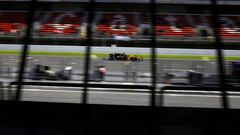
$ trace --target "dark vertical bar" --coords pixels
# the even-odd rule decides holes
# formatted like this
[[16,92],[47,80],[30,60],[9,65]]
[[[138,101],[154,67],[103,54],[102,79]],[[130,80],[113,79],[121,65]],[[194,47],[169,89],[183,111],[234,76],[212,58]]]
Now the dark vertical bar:
[[23,40],[23,45],[21,53],[21,62],[19,66],[19,70],[18,83],[17,88],[15,101],[16,99],[17,101],[21,99],[21,94],[22,94],[21,92],[23,76],[25,71],[24,71],[26,64],[26,59],[28,51],[30,40],[31,42],[31,38],[32,24],[34,18],[34,14],[36,5],[34,4],[36,4],[36,0],[32,0],[30,1],[28,6],[29,6],[27,18],[27,27],[28,25],[26,32],[26,34]]
[[220,25],[219,22],[219,7],[216,2],[218,1],[216,0],[211,0],[211,9],[213,21],[214,30],[215,42],[214,46],[216,46],[218,59],[218,68],[220,84],[221,89],[222,89],[221,93],[222,99],[222,107],[225,109],[229,108],[228,107],[228,102],[226,90],[225,79],[225,73],[224,64],[223,60],[224,56],[222,52],[223,46],[219,32]]
[[0,82],[0,100],[4,100],[4,93],[3,88],[4,90],[2,82]]
[[92,30],[91,32],[92,26],[91,28],[94,16],[94,6],[95,0],[90,0],[90,2],[88,4],[88,17],[87,34],[86,49],[85,53],[86,51],[85,62],[85,67],[84,65],[85,70],[84,77],[85,75],[84,82],[85,86],[84,84],[83,94],[82,103],[85,104],[87,103],[87,86],[89,78],[89,74],[90,62],[90,55],[92,43]]
[[[149,134],[154,135],[156,134],[157,125],[156,116],[159,115],[161,116],[160,112],[157,113],[156,110],[156,99],[155,95],[156,83],[156,49],[156,34],[155,30],[156,18],[156,1],[154,0],[150,0],[150,4],[149,8],[151,15],[151,27],[152,31],[151,36],[151,72],[152,76],[151,85],[152,85],[151,89],[151,93],[150,97],[151,99],[150,103],[151,107],[151,114],[149,118],[150,118],[149,124],[150,126],[149,130]],[[161,131],[157,130],[159,131],[158,133]]]
[[156,17],[156,4],[155,0],[151,0],[150,3],[151,20],[152,31],[151,40],[151,69],[152,79],[151,84],[152,82],[151,97],[150,105],[153,107],[155,107],[155,96],[156,80],[156,65],[157,67],[156,62],[156,35],[155,31]]

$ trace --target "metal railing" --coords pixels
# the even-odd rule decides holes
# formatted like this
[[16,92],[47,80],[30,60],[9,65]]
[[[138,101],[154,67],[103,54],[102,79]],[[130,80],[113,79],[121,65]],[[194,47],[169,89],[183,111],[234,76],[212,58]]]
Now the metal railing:
[[0,100],[4,100],[4,87],[2,82],[0,82]]
[[[164,106],[164,95],[166,92],[166,90],[177,90],[175,91],[182,90],[180,91],[185,90],[189,90],[200,91],[204,90],[205,92],[205,90],[210,91],[223,91],[223,88],[222,87],[216,86],[165,86],[161,88],[160,87],[158,102],[157,101],[158,106]],[[240,89],[240,87],[234,87],[228,86],[230,87],[225,87],[224,89],[228,91],[236,92],[237,90],[237,93]]]
[[[37,82],[30,81],[26,82],[22,82],[21,85],[28,86],[53,86],[68,87],[72,87],[81,88],[78,90],[84,92],[84,87],[91,88],[112,88],[125,89],[127,88],[128,90],[114,90],[111,92],[135,92],[137,91],[133,91],[129,90],[130,89],[147,90],[151,89],[152,87],[148,85],[125,85],[113,84],[105,83],[107,84],[91,83],[86,84],[82,83],[69,83],[51,82]],[[16,86],[20,84],[17,82],[10,82],[7,89],[8,100],[15,100],[16,98],[16,91],[13,90],[13,86]],[[101,90],[97,90],[95,91],[99,91]],[[138,92],[142,92],[144,91],[140,91]],[[83,96],[82,94],[81,98]],[[0,88],[1,90],[1,86]]]

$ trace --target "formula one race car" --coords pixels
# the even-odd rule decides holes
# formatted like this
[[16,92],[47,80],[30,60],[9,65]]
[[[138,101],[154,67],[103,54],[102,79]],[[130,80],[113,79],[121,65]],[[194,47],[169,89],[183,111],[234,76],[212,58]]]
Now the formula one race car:
[[108,55],[110,56],[109,57],[108,60],[113,61],[143,61],[143,58],[136,55],[131,55],[133,54],[128,55],[124,53],[112,53]]
[[31,70],[28,74],[27,78],[37,80],[45,79],[50,80],[70,80],[72,75],[72,67],[66,67],[62,70],[58,71],[54,71],[48,66],[38,65],[34,65],[36,66],[32,69]]

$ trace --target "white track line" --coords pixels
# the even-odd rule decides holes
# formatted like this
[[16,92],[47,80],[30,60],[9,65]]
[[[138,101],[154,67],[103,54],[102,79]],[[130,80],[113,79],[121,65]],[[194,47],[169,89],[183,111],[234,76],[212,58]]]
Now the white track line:
[[[164,90],[164,92],[169,92],[184,93],[206,93],[219,94],[222,92],[216,91],[200,90]],[[104,90],[108,91],[109,90],[123,90],[138,91],[147,92],[151,90],[139,89],[133,89],[121,88],[123,89],[119,88],[87,88],[90,90]],[[30,86],[30,88],[37,88],[38,89],[42,87],[43,88],[49,88],[49,86]],[[60,89],[58,88],[64,89],[64,87],[55,86],[51,86],[51,89]],[[78,90],[84,88],[82,87],[68,87],[66,88],[74,89]],[[240,92],[227,92],[230,94],[240,94]],[[25,88],[28,89],[29,89],[29,88]]]
[[[66,93],[81,93],[81,91],[64,90],[48,90],[32,89],[23,89],[23,91],[40,92],[51,92]],[[185,97],[211,97],[219,98],[222,96],[218,95],[220,96],[214,95],[201,95],[185,94],[162,94],[166,96]],[[135,93],[123,92],[125,93],[119,92],[97,92],[90,91],[87,93],[98,94],[96,93],[103,94],[111,94],[126,95],[150,95],[150,93]],[[229,96],[227,97],[234,98],[240,98],[240,96]],[[158,95],[160,94],[155,94]]]

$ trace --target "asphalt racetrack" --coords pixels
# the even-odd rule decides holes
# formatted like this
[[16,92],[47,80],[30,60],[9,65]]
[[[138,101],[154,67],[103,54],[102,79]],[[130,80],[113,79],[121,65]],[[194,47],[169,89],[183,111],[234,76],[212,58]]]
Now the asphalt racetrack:
[[[141,54],[150,54],[151,50],[150,48],[145,48],[127,47],[92,47],[92,52],[101,53],[114,53],[119,52],[117,53],[122,53]],[[216,54],[216,50],[210,49],[182,49],[156,48],[157,52],[157,54],[168,54],[187,55],[214,55]],[[86,47],[82,46],[70,46],[58,45],[60,46],[52,45],[47,45],[49,46],[43,45],[31,45],[30,48],[31,51],[40,51],[59,52],[84,52],[86,49]],[[22,45],[18,44],[10,44],[12,45],[6,44],[0,44],[0,50],[21,50]],[[227,56],[240,56],[240,51],[238,50],[224,50],[224,55]]]
[[[150,95],[149,90],[139,90],[119,89],[89,88],[88,95],[88,103],[93,104],[99,104],[122,105],[127,105],[148,106],[150,103],[149,99]],[[180,90],[176,91],[172,90],[168,90],[164,95],[164,106],[185,107],[189,107],[212,108],[221,108],[221,99],[220,92],[214,91],[208,91],[204,90],[200,91],[192,91]],[[42,86],[25,86],[23,90],[23,94],[22,99],[24,101],[30,101],[53,102],[76,103],[81,103],[81,99],[83,92],[80,90],[83,88],[69,88]],[[240,92],[229,92],[229,99],[231,108],[240,108],[239,102],[240,102]],[[158,106],[160,96],[156,93],[156,103]]]
[[[117,61],[109,61],[103,58],[96,58],[91,60],[90,67],[90,74],[92,74],[96,68],[96,67],[101,65],[105,66],[107,70],[106,77],[106,81],[127,81],[146,82],[150,82],[151,68],[151,59],[145,59],[142,61],[137,62]],[[196,70],[202,72],[207,75],[213,74],[217,74],[216,61],[212,61],[190,60],[175,60],[161,59],[157,59],[157,75],[160,80],[162,75],[163,77],[165,73],[172,73],[178,76],[186,76],[186,72],[190,70]],[[82,75],[84,72],[84,57],[76,57],[68,56],[70,57],[56,56],[32,56],[28,58],[27,65],[27,71],[31,70],[36,64],[47,65],[51,67],[55,71],[63,69],[65,67],[69,66],[73,67],[73,80],[82,80]],[[1,70],[5,73],[10,70],[12,72],[17,72],[19,61],[19,56],[13,55],[0,55],[1,66]],[[135,77],[135,80],[133,80],[133,74],[139,77]],[[228,69],[229,62],[225,64]],[[126,78],[127,73],[129,77]],[[14,76],[12,73],[10,76]]]
[[[145,59],[141,62],[132,62],[110,61],[105,60],[102,58],[95,58],[91,60],[90,77],[97,65],[104,65],[107,69],[106,81],[98,83],[134,84],[133,85],[141,84],[150,85],[151,67],[150,59]],[[148,90],[113,89],[95,88],[94,89],[90,89],[88,97],[89,97],[88,103],[97,104],[107,104],[130,105],[141,105],[145,106],[149,105],[150,94]],[[220,93],[216,91],[209,91],[205,90],[199,91],[185,91],[187,90],[173,91],[169,90],[164,96],[164,106],[205,107],[217,108],[221,107],[221,100]],[[27,101],[63,102],[72,103],[80,103],[80,99],[82,94],[81,88],[52,87],[34,86],[24,86],[22,100]],[[179,60],[157,59],[157,72],[160,81],[163,74],[169,72],[176,74],[179,76],[184,76],[187,70],[197,70],[202,72],[207,75],[213,74],[217,74],[216,61],[192,60]],[[36,64],[41,64],[51,66],[55,70],[61,69],[67,66],[73,66],[74,74],[73,80],[68,82],[75,82],[82,83],[84,70],[83,71],[84,63],[84,57],[56,56],[29,56],[27,64],[27,71],[31,69]],[[19,56],[13,55],[1,55],[0,58],[1,76],[0,81],[7,85],[7,83],[15,80],[16,76],[16,72],[19,65]],[[215,50],[190,50],[186,51],[186,49],[182,50],[172,49],[158,49],[162,54],[176,54],[181,55],[185,54],[198,55],[215,55]],[[31,46],[31,50],[46,51],[72,51],[83,51],[84,47],[75,48],[63,46],[59,47]],[[232,108],[240,108],[240,92],[233,92],[229,94],[230,104]],[[150,49],[133,49],[129,48],[121,51],[127,53],[133,53],[142,54],[150,51]],[[20,50],[20,45],[11,45],[6,47],[6,45],[0,45],[0,50]],[[106,52],[112,53],[117,51],[122,48],[97,48],[96,51],[93,52]],[[229,56],[232,55],[236,56],[240,55],[239,51],[235,50],[229,50],[224,53]],[[165,84],[159,83],[158,84],[157,91]],[[226,68],[229,68],[229,62],[225,62]],[[132,75],[134,71],[138,76],[134,78]],[[4,75],[2,74],[6,74],[9,69],[10,74]],[[177,79],[180,80],[187,81],[183,79]],[[160,96],[156,95],[157,99]],[[60,50],[56,50],[57,47]]]

